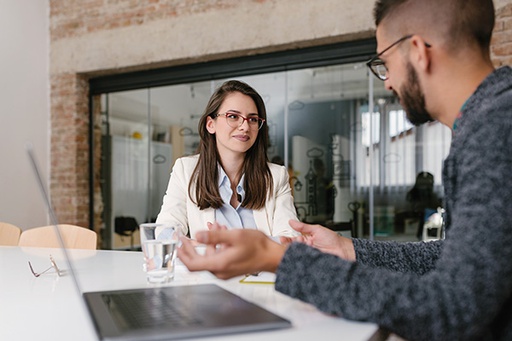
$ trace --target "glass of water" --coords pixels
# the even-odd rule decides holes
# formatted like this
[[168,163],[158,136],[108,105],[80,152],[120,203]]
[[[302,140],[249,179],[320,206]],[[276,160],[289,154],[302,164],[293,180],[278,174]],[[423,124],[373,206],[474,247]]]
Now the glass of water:
[[143,268],[146,273],[148,283],[166,283],[174,279],[176,257],[177,249],[180,242],[181,226],[178,224],[171,225],[167,224],[145,223],[140,225],[140,232],[141,246],[144,257],[144,261]]

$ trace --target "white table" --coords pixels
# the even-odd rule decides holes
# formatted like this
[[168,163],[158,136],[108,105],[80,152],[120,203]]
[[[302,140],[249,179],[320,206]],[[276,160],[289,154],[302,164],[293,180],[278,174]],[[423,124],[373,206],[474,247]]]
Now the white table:
[[[96,340],[97,336],[82,299],[77,290],[69,273],[60,277],[51,270],[37,278],[32,275],[28,265],[29,260],[37,271],[41,271],[50,266],[49,255],[52,255],[61,269],[67,269],[67,264],[60,249],[7,247],[1,246],[0,251],[0,340]],[[272,284],[241,284],[238,277],[227,281],[219,280],[207,272],[190,273],[180,262],[177,266],[175,280],[168,285],[187,285],[207,283],[214,283],[291,321],[294,327],[282,330],[248,333],[210,338],[201,338],[201,340],[254,340],[277,341],[298,339],[323,340],[365,340],[378,338],[379,330],[375,324],[354,322],[324,314],[310,305],[276,292]],[[94,291],[114,289],[129,289],[149,286],[142,270],[142,253],[136,252],[96,250],[68,250],[82,291]]]

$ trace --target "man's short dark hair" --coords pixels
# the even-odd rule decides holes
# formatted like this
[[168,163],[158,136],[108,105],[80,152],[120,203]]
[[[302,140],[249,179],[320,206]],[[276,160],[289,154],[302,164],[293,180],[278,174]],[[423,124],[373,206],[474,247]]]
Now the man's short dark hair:
[[[416,21],[421,18],[426,20],[430,27],[424,27],[424,29],[436,30],[442,30],[439,34],[446,35],[445,39],[448,45],[453,47],[473,41],[478,44],[482,50],[489,50],[492,33],[495,22],[495,12],[493,0],[377,0],[374,9],[374,17],[376,26],[379,26],[384,19],[389,18],[398,21],[404,21],[408,20],[412,22]],[[401,32],[404,34],[414,34],[418,32]],[[432,20],[428,22],[428,17]]]

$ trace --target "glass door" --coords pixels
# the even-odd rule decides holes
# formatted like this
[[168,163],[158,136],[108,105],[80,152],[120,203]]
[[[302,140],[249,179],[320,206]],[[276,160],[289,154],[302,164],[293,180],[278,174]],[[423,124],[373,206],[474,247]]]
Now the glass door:
[[148,89],[106,94],[101,96],[102,106],[102,172],[103,219],[105,227],[103,243],[103,247],[107,249],[125,249],[134,248],[140,245],[137,224],[151,220],[151,201],[153,188],[150,175],[153,171],[152,158],[153,154],[151,120],[151,109]]

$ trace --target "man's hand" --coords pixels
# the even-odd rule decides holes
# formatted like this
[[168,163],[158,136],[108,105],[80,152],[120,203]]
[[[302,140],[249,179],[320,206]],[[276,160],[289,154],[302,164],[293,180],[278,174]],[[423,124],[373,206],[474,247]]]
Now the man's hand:
[[204,270],[209,271],[219,278],[223,279],[227,279],[235,276],[262,271],[275,272],[286,250],[286,246],[281,245],[273,241],[260,231],[239,229],[233,230],[227,230],[214,226],[208,231],[201,231],[196,234],[196,239],[199,243],[206,244],[207,247],[205,255],[200,255],[195,251],[194,246],[188,238],[182,238],[182,245],[178,252],[178,256],[190,271],[200,271]]
[[302,234],[296,238],[281,237],[281,242],[284,244],[288,244],[295,241],[305,243],[305,244],[316,248],[323,252],[333,254],[346,260],[355,261],[355,250],[351,239],[339,235],[335,232],[320,225],[312,225],[293,220],[289,221],[291,227]]

